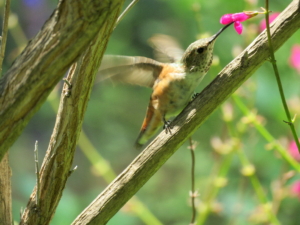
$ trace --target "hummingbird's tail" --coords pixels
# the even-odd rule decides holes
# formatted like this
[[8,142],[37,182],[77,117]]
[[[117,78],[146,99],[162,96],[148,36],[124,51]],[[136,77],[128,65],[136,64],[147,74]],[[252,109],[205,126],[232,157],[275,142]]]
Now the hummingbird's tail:
[[141,148],[157,131],[163,124],[163,118],[160,112],[153,107],[152,101],[150,101],[148,106],[146,116],[144,120],[138,137],[135,143],[135,147],[138,149],[142,149]]

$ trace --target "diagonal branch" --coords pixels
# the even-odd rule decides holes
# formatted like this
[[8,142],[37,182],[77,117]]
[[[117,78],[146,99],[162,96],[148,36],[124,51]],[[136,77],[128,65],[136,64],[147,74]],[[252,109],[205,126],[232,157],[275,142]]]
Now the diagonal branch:
[[78,58],[94,38],[99,31],[111,17],[111,12],[121,4],[124,0],[61,0],[56,9],[37,36],[29,42],[27,46],[19,57],[15,61],[9,70],[0,81],[0,161],[8,149],[15,141],[36,111],[38,110],[56,84],[60,81],[67,70]]
[[[269,55],[266,32],[263,32],[253,41],[251,45],[221,71],[215,80],[203,90],[201,94],[191,103],[183,111],[172,123],[172,134],[166,134],[163,132],[153,141],[148,146],[99,196],[74,220],[73,225],[84,224],[105,224],[148,180],[187,139],[191,134],[197,130],[200,126],[210,115],[221,104],[248,78],[268,59]],[[274,49],[276,50],[295,32],[300,28],[300,5],[299,0],[294,0],[278,17],[271,27]]]

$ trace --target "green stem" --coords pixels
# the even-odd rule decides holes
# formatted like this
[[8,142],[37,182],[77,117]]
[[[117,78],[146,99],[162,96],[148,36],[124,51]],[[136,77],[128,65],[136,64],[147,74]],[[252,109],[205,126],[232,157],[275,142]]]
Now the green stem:
[[249,110],[237,94],[233,94],[232,97],[235,103],[245,116],[246,116],[251,119],[251,121],[258,132],[264,137],[266,141],[272,144],[273,146],[279,153],[296,171],[300,172],[300,164],[293,158],[291,156],[281,144],[277,142],[277,141],[267,130],[256,118],[256,115]]
[[[265,193],[255,173],[255,171],[254,169],[253,173],[248,175],[254,189],[259,200],[261,204],[265,206],[264,209],[265,211],[268,215],[270,222],[275,225],[279,225],[280,223],[273,212],[271,206],[269,206],[268,198],[267,198]],[[244,168],[249,166],[251,165],[246,155],[242,149],[238,149],[237,152],[240,159],[241,163]]]
[[226,176],[228,172],[232,162],[233,150],[232,152],[225,156],[222,161],[220,165],[218,170],[217,175],[211,175],[214,176],[214,177],[211,184],[210,184],[208,188],[209,192],[205,198],[207,199],[203,203],[205,208],[204,209],[200,214],[196,224],[199,225],[200,225],[204,224],[208,216],[211,211],[211,206],[213,202],[220,190],[223,186],[221,185],[216,185],[216,179],[222,178],[226,179]]
[[[245,153],[240,147],[236,148],[236,152],[238,156],[243,167],[244,168],[250,167],[250,170],[244,174],[242,175],[247,176],[248,176],[251,182],[257,196],[261,204],[265,206],[264,209],[269,218],[269,220],[273,223],[271,224],[275,224],[279,225],[280,223],[276,217],[275,213],[273,212],[271,207],[268,207],[271,205],[268,203],[268,199],[264,191],[262,186],[259,181],[255,173],[255,168],[251,166],[251,164],[248,159],[246,154]],[[236,133],[236,129],[232,129],[232,125],[231,121],[226,121],[230,136],[235,139],[240,140],[240,136],[239,138],[237,131]]]
[[294,122],[291,117],[289,111],[285,98],[285,97],[281,81],[279,74],[278,68],[276,62],[275,56],[274,54],[274,50],[271,38],[270,28],[269,23],[269,2],[270,1],[266,0],[266,15],[265,13],[266,21],[266,27],[268,40],[269,46],[270,55],[271,61],[276,79],[278,85],[279,91],[283,105],[287,117],[288,123],[288,124],[290,127],[295,141],[299,152],[300,154],[300,145],[297,133],[296,132],[294,125]]

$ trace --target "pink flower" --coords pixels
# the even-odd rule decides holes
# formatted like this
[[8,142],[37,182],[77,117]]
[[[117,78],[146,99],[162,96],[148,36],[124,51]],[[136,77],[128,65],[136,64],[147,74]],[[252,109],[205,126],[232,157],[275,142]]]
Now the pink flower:
[[[271,24],[280,13],[279,12],[275,12],[277,13],[273,13],[272,15],[269,15],[269,23]],[[265,19],[263,20],[262,20],[259,26],[260,33],[261,32],[266,28],[266,23]]]
[[297,70],[297,71],[300,75],[300,45],[298,44],[297,44],[293,46],[292,49],[291,55],[289,61],[290,61],[290,65]]
[[252,12],[248,11],[244,11],[246,12],[242,12],[233,14],[226,14],[221,17],[220,22],[220,23],[224,25],[234,22],[234,27],[237,33],[240,34],[242,33],[243,28],[241,22],[242,22],[249,19],[250,18],[255,16],[259,13],[256,11]]
[[224,25],[228,24],[232,22],[233,22],[232,15],[233,14],[227,14],[223,15],[220,19],[220,23]]
[[294,195],[298,197],[299,199],[300,197],[300,181],[297,181],[292,184],[291,189],[292,195]]
[[299,162],[300,162],[300,155],[296,144],[295,141],[292,141],[289,145],[288,150],[290,154],[293,158]]
[[240,34],[242,33],[243,27],[240,21],[236,21],[235,23],[234,21],[234,27],[237,33]]
[[238,13],[232,14],[232,17],[233,21],[237,21],[242,22],[256,15],[257,14],[253,15],[253,13],[245,12],[241,12],[243,13]]
[[232,22],[236,22],[237,21],[242,22],[252,17],[246,14],[247,13],[241,12],[243,13],[227,14],[223,15],[220,20],[220,23],[224,25],[228,24]]

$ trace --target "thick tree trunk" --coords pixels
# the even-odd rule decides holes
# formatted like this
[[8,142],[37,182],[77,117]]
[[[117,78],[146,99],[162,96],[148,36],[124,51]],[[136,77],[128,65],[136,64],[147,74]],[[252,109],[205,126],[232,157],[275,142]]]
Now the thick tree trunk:
[[0,162],[9,147],[13,144],[36,111],[40,108],[53,88],[62,78],[68,69],[88,47],[88,46],[102,28],[110,23],[114,23],[115,16],[114,12],[122,5],[123,0],[61,0],[57,8],[43,27],[36,37],[32,39],[19,57],[15,61],[9,70],[0,81]]
[[[67,70],[71,66],[67,79],[72,87],[65,84],[55,126],[43,164],[40,171],[39,191],[36,186],[22,215],[20,224],[49,224],[59,202],[68,177],[71,173],[70,171],[85,112],[96,73],[98,69],[109,38],[122,7],[124,0],[101,0],[93,1],[87,0],[83,1],[61,0],[57,8],[38,34],[27,46],[23,52],[16,60],[10,69],[0,81],[0,161],[9,148],[20,134],[32,116],[44,102],[55,85],[60,81]],[[0,179],[1,193],[7,197],[1,201],[0,212],[6,214],[5,221],[11,220],[10,190],[10,170],[1,169],[1,175]],[[6,156],[1,165],[9,169]]]
[[11,170],[9,164],[9,156],[7,152],[3,159],[0,163],[0,214],[0,224],[3,225],[12,225],[12,212],[11,191]]

